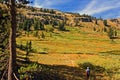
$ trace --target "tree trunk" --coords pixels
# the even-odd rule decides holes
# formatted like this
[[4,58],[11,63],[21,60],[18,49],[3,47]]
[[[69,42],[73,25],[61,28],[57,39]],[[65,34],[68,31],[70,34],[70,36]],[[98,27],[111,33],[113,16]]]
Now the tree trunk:
[[8,74],[8,80],[15,80],[15,79],[13,74],[16,73],[17,69],[16,71],[17,67],[16,69],[16,27],[17,29],[16,20],[16,13],[15,0],[9,0],[10,2],[10,9],[11,19],[11,23],[10,34],[9,43],[10,49],[10,53],[9,57],[10,55],[9,60]]

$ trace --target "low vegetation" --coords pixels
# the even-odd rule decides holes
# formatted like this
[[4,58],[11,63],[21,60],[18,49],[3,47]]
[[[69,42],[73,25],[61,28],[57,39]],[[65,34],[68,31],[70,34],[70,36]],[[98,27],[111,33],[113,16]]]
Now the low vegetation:
[[[113,21],[115,20],[103,20],[102,18],[98,19],[89,15],[84,14],[82,15],[75,13],[63,13],[59,11],[55,10],[43,9],[35,8],[27,6],[22,6],[24,7],[18,8],[21,6],[17,6],[18,13],[17,14],[17,31],[16,35],[17,35],[16,39],[17,47],[17,61],[18,75],[17,75],[20,80],[49,80],[84,80],[85,78],[85,69],[89,66],[91,70],[91,74],[90,79],[93,80],[119,80],[120,78],[120,49],[119,51],[120,43],[119,37],[120,35],[120,30],[118,26],[119,24]],[[9,13],[6,11],[9,10],[6,5],[0,4],[0,58],[0,62],[3,64],[0,64],[0,78],[5,77],[4,72],[6,73],[8,64],[7,60],[9,57],[8,52],[9,54],[8,48],[9,36],[8,38],[9,32],[10,22],[9,17]],[[119,22],[119,19],[117,19],[117,22]],[[30,12],[32,11],[33,13]]]
[[[21,40],[23,45],[26,45],[26,42],[31,40],[32,44],[32,49],[35,50],[28,55],[30,55],[29,57],[30,61],[34,61],[40,63],[48,65],[65,65],[75,67],[81,69],[82,69],[83,73],[78,75],[83,75],[82,78],[84,78],[85,73],[84,71],[87,66],[90,66],[92,73],[91,80],[92,78],[107,79],[119,79],[119,70],[120,66],[119,62],[119,52],[120,40],[118,39],[114,40],[114,42],[111,41],[107,33],[92,32],[86,31],[82,31],[82,28],[78,28],[68,27],[66,25],[66,30],[68,30],[69,31],[64,31],[62,32],[58,30],[53,30],[55,31],[51,32],[42,31],[44,33],[45,37],[44,40],[41,36],[41,38],[37,37],[35,37],[31,33],[29,37],[23,34],[23,35],[18,37],[17,40],[17,44],[19,45],[21,44]],[[42,34],[40,30],[38,33],[38,35]],[[65,74],[68,76],[70,76],[70,74]],[[25,50],[22,51],[25,53]],[[75,75],[74,75],[74,76],[78,77]],[[77,79],[76,77],[75,79]],[[56,71],[56,68],[55,69]],[[80,77],[79,78],[80,80]]]

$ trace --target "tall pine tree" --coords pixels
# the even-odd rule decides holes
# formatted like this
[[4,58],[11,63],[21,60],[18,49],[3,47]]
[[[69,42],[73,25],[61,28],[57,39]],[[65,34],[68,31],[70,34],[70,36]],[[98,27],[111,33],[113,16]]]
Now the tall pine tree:
[[9,59],[8,75],[8,80],[16,80],[15,77],[16,79],[15,74],[17,73],[17,69],[16,65],[17,67],[16,62],[16,31],[17,27],[16,16],[16,1],[18,2],[18,1],[22,4],[25,4],[30,2],[27,0],[4,0],[0,0],[0,2],[4,3],[8,3],[6,4],[9,5],[10,9],[10,16],[11,26],[10,30],[9,43],[10,54]]

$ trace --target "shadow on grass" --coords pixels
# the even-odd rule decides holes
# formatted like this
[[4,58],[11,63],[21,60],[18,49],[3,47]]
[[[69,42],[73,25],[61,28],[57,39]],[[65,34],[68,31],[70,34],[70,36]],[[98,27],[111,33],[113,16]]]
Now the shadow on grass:
[[18,69],[19,75],[20,80],[28,80],[26,79],[31,80],[85,80],[85,74],[84,76],[85,71],[78,67],[72,67],[64,65],[51,65],[41,64],[37,62],[32,62],[28,59],[27,61],[22,55],[20,56],[18,56],[17,61],[18,65]]
[[84,70],[88,67],[90,67],[90,73],[91,71],[90,76],[90,80],[98,80],[98,79],[102,80],[103,79],[105,75],[103,75],[105,72],[106,71],[105,68],[104,68],[100,66],[93,65],[93,64],[89,62],[84,62],[86,63],[79,64],[79,67],[83,69]]
[[[105,75],[102,75],[105,70],[103,67],[97,66],[92,65],[94,64],[88,63],[84,63],[79,65],[79,67],[72,67],[64,65],[49,65],[41,64],[37,62],[30,62],[25,64],[29,64],[28,65],[28,66],[20,68],[19,71],[20,75],[22,76],[21,79],[24,80],[28,79],[29,80],[85,80],[86,76],[85,75],[85,70],[88,65],[90,67],[92,72],[91,75],[91,80],[96,80],[100,79],[102,80],[104,76]],[[22,63],[24,64],[26,63]]]
[[90,67],[92,72],[91,76],[91,80],[104,79],[102,78],[103,76],[102,74],[104,73],[105,69],[103,67],[97,66],[94,65],[88,62],[81,64],[79,64],[79,67],[74,67],[63,65],[53,65],[41,64],[37,62],[32,62],[28,59],[27,61],[25,58],[21,57],[19,57],[17,61],[19,67],[18,68],[20,69],[18,69],[20,80],[85,80],[86,76],[85,73],[86,67],[90,66],[88,67]]
[[105,70],[106,69],[100,66],[96,66],[89,62],[84,62],[86,63],[79,64],[79,68],[80,67],[85,70],[87,67],[90,67],[90,70],[95,72],[98,73],[103,73]]
[[23,66],[19,67],[19,70],[18,70],[20,74],[21,77],[19,77],[23,80],[27,80],[25,79],[32,80],[83,80],[85,79],[84,72],[82,69],[76,67],[72,67],[64,65],[50,65],[40,64],[36,62],[29,62],[29,65],[28,64],[28,63],[23,63],[24,65],[26,64],[29,66],[24,67]]
[[120,50],[112,50],[112,51],[100,52],[102,55],[102,53],[105,54],[115,55],[119,55],[120,57]]

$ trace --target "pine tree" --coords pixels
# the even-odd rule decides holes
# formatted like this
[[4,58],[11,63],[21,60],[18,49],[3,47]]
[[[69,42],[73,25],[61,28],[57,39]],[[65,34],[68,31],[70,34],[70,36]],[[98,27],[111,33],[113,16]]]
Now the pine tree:
[[64,31],[65,29],[64,21],[60,22],[59,23],[59,30]]
[[96,20],[95,19],[95,24],[98,25],[98,21]]
[[39,23],[37,22],[39,21],[35,21],[34,26],[34,30],[38,30]]
[[115,29],[114,34],[116,37],[117,35],[117,31]]
[[39,21],[39,26],[40,30],[45,30],[44,25],[43,23]]
[[20,44],[20,49],[22,50],[23,49],[22,40]]
[[29,50],[29,44],[27,40],[26,45],[26,62],[28,60]]
[[41,37],[44,39],[45,37],[45,35],[42,31]]
[[33,50],[32,49],[32,41],[30,39],[29,44],[29,51]]
[[[15,75],[14,77],[15,73],[17,73],[17,69],[16,65],[17,67],[16,62],[16,34],[17,24],[16,20],[17,22],[16,15],[16,0],[11,0],[7,1],[9,0],[0,0],[0,2],[5,3],[7,3],[8,4],[10,8],[10,14],[11,26],[10,30],[9,43],[10,54],[9,59],[8,74],[8,80],[15,80]],[[18,1],[24,4],[29,3],[29,1],[27,0],[17,0]],[[9,1],[9,4],[8,3]]]
[[112,41],[116,38],[117,34],[117,31],[115,30],[111,27],[110,27],[108,32],[108,36]]
[[107,20],[104,20],[103,23],[106,27],[107,25],[108,27]]
[[110,28],[108,34],[108,35],[110,39],[114,36],[114,32],[113,28]]

